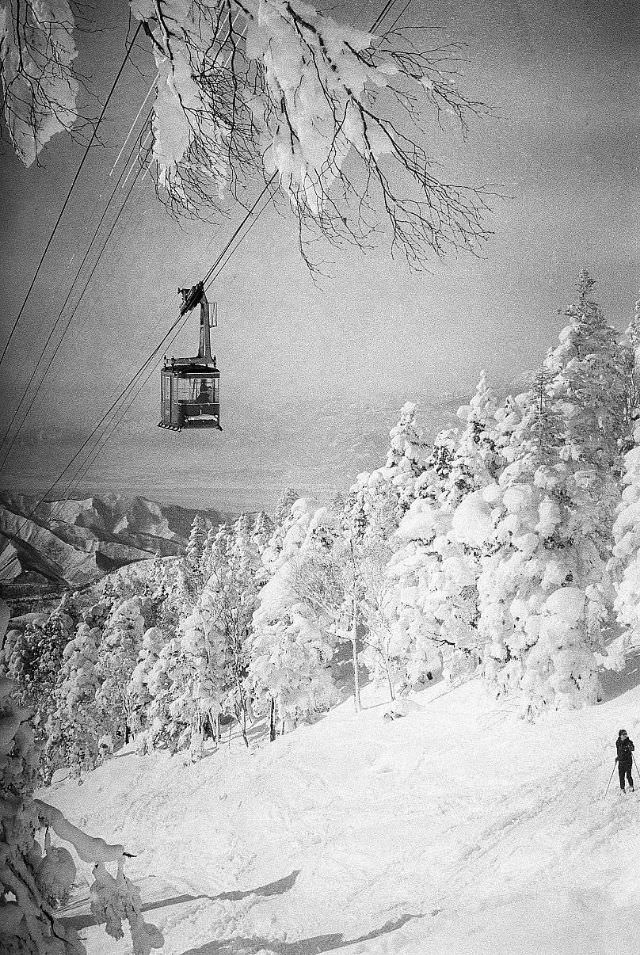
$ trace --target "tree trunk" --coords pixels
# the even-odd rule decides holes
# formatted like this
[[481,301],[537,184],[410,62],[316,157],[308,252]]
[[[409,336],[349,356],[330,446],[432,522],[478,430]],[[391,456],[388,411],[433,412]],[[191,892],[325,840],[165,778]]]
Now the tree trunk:
[[395,700],[395,696],[392,679],[391,680],[390,668],[388,660],[385,660],[385,667],[388,683],[390,694],[390,698],[392,702]]
[[275,741],[277,736],[276,724],[275,709],[275,699],[271,697],[270,712],[270,725],[269,734],[270,742]]
[[354,679],[354,704],[356,713],[359,713],[361,709],[359,676],[357,638],[357,608],[356,599],[354,595],[353,600],[352,615],[351,632],[352,654],[352,660]]
[[242,723],[241,721],[242,733],[243,739],[247,748],[249,748],[247,733],[246,707],[243,704],[242,711]]

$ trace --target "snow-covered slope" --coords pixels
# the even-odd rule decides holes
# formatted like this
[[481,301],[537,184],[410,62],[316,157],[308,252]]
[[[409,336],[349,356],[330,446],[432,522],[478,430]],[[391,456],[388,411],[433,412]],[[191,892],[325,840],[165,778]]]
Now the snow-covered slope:
[[[165,933],[165,952],[184,955],[308,955],[339,950],[347,955],[499,953],[636,953],[640,936],[640,794],[622,796],[615,780],[604,797],[615,754],[613,742],[621,725],[640,741],[640,686],[594,708],[553,717],[532,726],[519,720],[509,707],[487,700],[477,679],[452,690],[441,683],[417,695],[405,718],[385,722],[383,702],[367,687],[366,710],[356,717],[349,700],[313,726],[303,727],[271,744],[257,742],[248,753],[234,740],[199,763],[185,766],[183,757],[122,755],[85,777],[83,784],[59,783],[45,797],[87,830],[123,844],[137,855],[128,868],[140,885],[149,917]],[[125,942],[114,943],[92,924],[81,894],[67,914],[87,937],[89,953],[129,951]]]

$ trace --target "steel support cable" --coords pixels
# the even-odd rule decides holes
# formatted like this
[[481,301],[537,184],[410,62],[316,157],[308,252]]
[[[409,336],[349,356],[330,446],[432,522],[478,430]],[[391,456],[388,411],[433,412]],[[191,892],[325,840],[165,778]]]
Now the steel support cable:
[[206,285],[225,254],[247,221],[254,212],[259,203],[275,179],[277,173],[274,172],[256,199],[253,203],[225,246],[214,262],[212,266],[201,281]]
[[1,366],[20,321],[28,300],[33,289],[48,251],[52,243],[85,163],[92,145],[96,138],[99,127],[140,31],[143,23],[139,23],[126,49],[125,55],[107,96],[82,157],[48,240],[38,262],[37,267],[3,349],[0,359]]
[[1,463],[0,468],[4,466],[9,457],[22,428],[34,404],[43,381],[61,346],[79,305],[86,291],[108,242],[120,219],[136,183],[136,177],[133,181],[125,198],[106,236],[98,259],[92,268],[86,281],[78,301],[68,317],[63,333],[50,357],[37,389],[32,396],[25,415],[9,446]]
[[371,32],[375,31],[380,25],[386,16],[387,12],[395,5],[396,0],[388,0],[384,7],[370,28]]
[[[0,453],[8,440],[12,429],[23,405],[26,401],[28,392],[37,374],[47,349],[62,321],[64,311],[72,296],[79,276],[91,253],[93,244],[111,207],[114,198],[133,154],[137,147],[135,142],[131,149],[126,163],[109,197],[67,294],[56,319],[41,350],[35,366],[0,442]],[[82,300],[112,233],[131,193],[130,189],[111,227],[81,292],[68,318],[62,334],[39,380],[26,412],[23,417],[0,464],[0,470],[3,468],[20,433],[28,417],[45,379],[69,329],[72,320]]]

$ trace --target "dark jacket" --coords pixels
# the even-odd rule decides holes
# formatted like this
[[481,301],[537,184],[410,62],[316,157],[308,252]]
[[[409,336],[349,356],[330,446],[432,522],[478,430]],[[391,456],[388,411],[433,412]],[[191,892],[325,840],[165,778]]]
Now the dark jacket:
[[632,754],[634,750],[634,745],[631,739],[627,737],[623,739],[619,737],[616,741],[616,744],[618,759],[620,763],[632,763]]

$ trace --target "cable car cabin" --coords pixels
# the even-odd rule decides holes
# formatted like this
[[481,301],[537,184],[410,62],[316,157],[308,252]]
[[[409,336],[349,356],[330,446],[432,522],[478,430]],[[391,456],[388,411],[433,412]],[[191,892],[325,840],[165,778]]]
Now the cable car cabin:
[[190,289],[182,289],[183,302],[180,312],[181,316],[200,304],[200,334],[198,355],[190,358],[165,358],[161,374],[161,419],[158,426],[177,431],[187,428],[212,428],[222,430],[220,422],[220,372],[217,367],[215,357],[211,355],[210,328],[217,326],[217,311],[214,304],[212,316],[202,282]]

